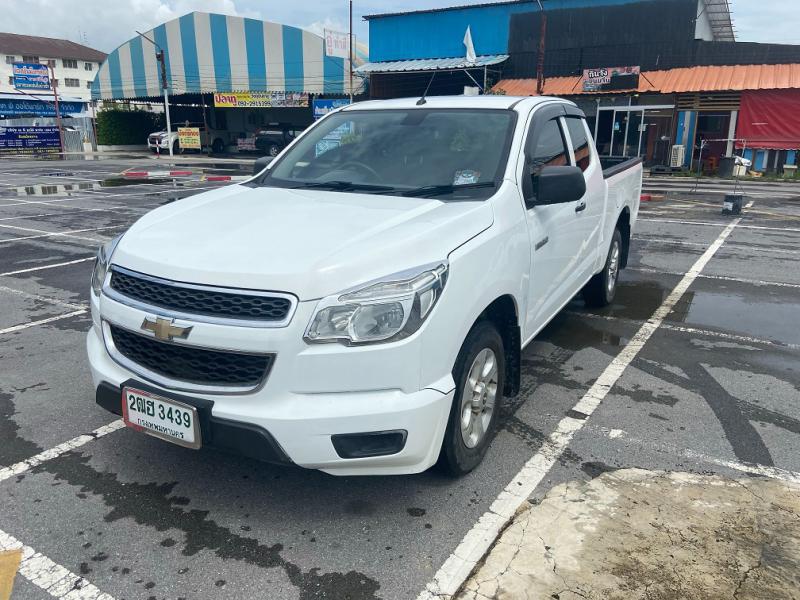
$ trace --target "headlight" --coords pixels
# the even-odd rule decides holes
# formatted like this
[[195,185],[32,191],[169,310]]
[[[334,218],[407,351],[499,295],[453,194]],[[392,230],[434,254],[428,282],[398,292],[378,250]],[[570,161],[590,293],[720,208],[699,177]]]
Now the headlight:
[[367,284],[355,290],[321,300],[305,332],[304,339],[310,343],[332,342],[337,341],[349,345],[393,341],[407,337],[418,329],[430,313],[441,294],[447,278],[448,266],[445,262],[401,273]]
[[91,281],[91,286],[95,295],[99,295],[108,269],[113,252],[123,235],[120,234],[98,249],[97,255],[94,264]]

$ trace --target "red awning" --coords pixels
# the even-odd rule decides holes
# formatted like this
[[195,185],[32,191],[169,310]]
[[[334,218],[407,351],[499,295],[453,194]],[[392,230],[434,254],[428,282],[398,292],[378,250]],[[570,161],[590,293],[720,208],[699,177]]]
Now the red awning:
[[774,89],[770,90],[762,90],[742,91],[741,102],[736,137],[745,141],[736,143],[738,147],[785,150],[800,149],[800,89]]

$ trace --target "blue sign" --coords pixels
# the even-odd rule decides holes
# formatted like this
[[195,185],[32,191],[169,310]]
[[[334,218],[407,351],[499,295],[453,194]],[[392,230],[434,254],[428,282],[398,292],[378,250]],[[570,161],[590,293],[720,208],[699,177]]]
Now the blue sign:
[[337,99],[313,99],[313,118],[316,120],[324,116],[330,112],[338,108],[349,105],[350,103],[349,99],[341,98]]
[[60,151],[60,140],[58,127],[8,127],[0,126],[0,155],[7,154],[23,154],[56,153]]
[[50,90],[50,85],[49,68],[45,65],[34,63],[14,63],[12,66],[12,71],[14,82],[14,87],[20,89],[31,89]]
[[[55,117],[55,107],[53,101],[49,101],[29,99],[20,99],[0,98],[0,116],[19,116],[28,115],[46,117]],[[62,101],[58,104],[62,115],[78,114],[84,111],[84,103],[80,102],[66,102]]]

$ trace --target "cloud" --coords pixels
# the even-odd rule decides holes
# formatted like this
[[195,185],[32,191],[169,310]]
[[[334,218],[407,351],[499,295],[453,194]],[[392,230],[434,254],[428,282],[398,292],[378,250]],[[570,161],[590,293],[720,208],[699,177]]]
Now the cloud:
[[193,11],[214,12],[233,15],[258,17],[259,13],[249,10],[239,11],[234,0],[79,0],[75,1],[57,0],[25,0],[25,3],[16,3],[13,8],[7,7],[3,12],[3,30],[16,33],[68,39],[108,52],[136,35],[135,30],[145,31],[163,22]]

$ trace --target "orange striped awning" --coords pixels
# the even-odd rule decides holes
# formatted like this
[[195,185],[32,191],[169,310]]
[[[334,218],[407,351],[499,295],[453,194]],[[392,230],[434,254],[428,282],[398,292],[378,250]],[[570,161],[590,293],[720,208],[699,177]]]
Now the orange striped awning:
[[[583,92],[581,85],[581,77],[576,76],[546,78],[544,89],[544,95],[558,96],[629,93],[633,91],[641,93],[678,93],[800,88],[800,64],[770,65],[702,66],[643,72],[639,79],[639,87],[635,90],[603,92]],[[493,91],[514,96],[527,96],[536,95],[536,79],[503,79],[493,87]]]

